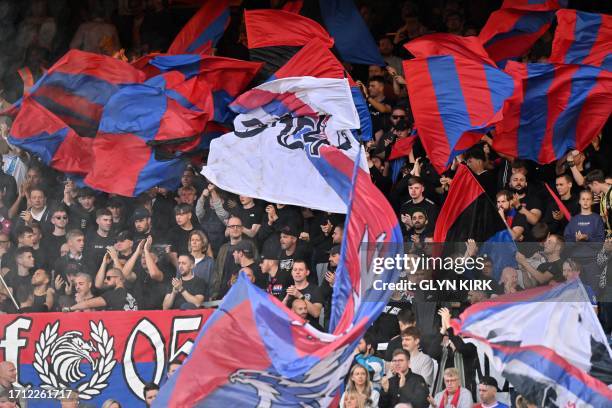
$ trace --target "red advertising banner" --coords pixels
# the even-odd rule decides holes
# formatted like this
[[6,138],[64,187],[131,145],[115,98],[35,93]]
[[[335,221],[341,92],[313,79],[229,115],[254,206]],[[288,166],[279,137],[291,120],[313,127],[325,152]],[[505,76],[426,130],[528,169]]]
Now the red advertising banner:
[[145,384],[151,382],[162,385],[166,378],[165,370],[168,363],[176,358],[182,359],[187,356],[200,329],[213,310],[203,309],[190,311],[87,312],[22,314],[18,315],[0,315],[0,360],[14,362],[17,368],[17,389],[27,389],[19,395],[27,398],[28,407],[45,407],[60,406],[56,399],[59,390],[71,389],[77,391],[81,400],[94,406],[101,406],[102,402],[110,398],[117,400],[125,407],[144,407],[143,394]]

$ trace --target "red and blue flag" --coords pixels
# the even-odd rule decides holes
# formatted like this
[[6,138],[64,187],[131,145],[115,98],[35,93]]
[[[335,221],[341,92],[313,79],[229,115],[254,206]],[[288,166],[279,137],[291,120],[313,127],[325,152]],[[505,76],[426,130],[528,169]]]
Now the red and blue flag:
[[230,21],[229,0],[207,0],[202,5],[198,12],[192,17],[179,33],[170,46],[168,50],[168,54],[197,54],[210,52],[216,45],[222,36]]
[[419,132],[420,138],[433,166],[440,174],[444,172],[455,156],[480,140],[481,136],[502,118],[502,109],[505,101],[514,92],[514,83],[512,77],[494,66],[473,60],[452,55],[443,55],[404,61],[404,70],[416,128]]
[[556,29],[549,61],[553,63],[578,64],[591,65],[601,67],[609,71],[612,70],[612,15],[590,13],[573,10],[565,9],[557,11],[556,15],[558,24]]
[[508,60],[517,59],[527,54],[538,39],[549,29],[554,17],[554,11],[529,11],[503,8],[492,13],[479,34],[479,38],[489,55],[499,66],[503,66]]
[[[95,159],[92,171],[86,176],[85,183],[94,189],[126,196],[136,196],[155,186],[174,189],[179,185],[181,175],[186,163],[183,152],[185,144],[194,148],[199,144],[199,138],[213,114],[212,95],[206,81],[198,75],[187,80],[179,71],[172,71],[153,78],[142,84],[123,87],[106,105],[99,129],[93,145]],[[174,146],[174,154],[165,154],[168,146]]]
[[81,175],[86,175],[91,168],[93,160],[92,151],[93,138],[84,138],[80,136],[60,119],[31,98],[26,98],[22,103],[18,114],[10,131],[9,141],[12,145],[36,155],[44,164],[62,172]]
[[143,82],[144,74],[123,61],[106,56],[75,50],[71,50],[52,66],[32,88],[28,96],[59,118],[67,125],[76,131],[80,136],[93,137],[96,133],[104,105],[123,86]]
[[583,65],[548,64],[525,64],[510,62],[506,69],[520,84],[504,108],[504,119],[497,125],[493,145],[494,150],[509,156],[532,160],[543,164],[558,160],[571,149],[583,150],[602,129],[612,111],[612,72],[593,66]]
[[503,9],[512,8],[510,9],[533,11],[548,11],[555,10],[567,7],[568,0],[504,0],[501,8]]

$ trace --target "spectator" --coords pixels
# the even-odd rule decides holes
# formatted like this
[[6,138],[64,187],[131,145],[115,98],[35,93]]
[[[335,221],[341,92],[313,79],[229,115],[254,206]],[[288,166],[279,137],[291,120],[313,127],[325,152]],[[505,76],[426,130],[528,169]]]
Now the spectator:
[[104,401],[101,407],[102,408],[122,408],[121,404],[116,400],[112,399],[106,399],[108,400]]
[[[74,301],[71,305],[91,299],[94,297],[92,290],[93,283],[90,275],[86,273],[77,273],[72,280],[71,286],[74,286],[75,295],[74,296]],[[84,309],[81,311],[96,311],[95,307],[90,309]],[[62,278],[58,276],[58,278]]]
[[294,299],[302,299],[306,301],[308,312],[308,320],[311,324],[316,323],[321,313],[323,305],[323,301],[320,289],[316,286],[308,282],[307,278],[310,273],[310,271],[305,261],[301,260],[295,260],[293,263],[292,275],[293,279],[293,284],[286,289],[286,295],[282,302],[288,307],[290,307]]
[[239,265],[241,270],[246,268],[250,269],[255,280],[255,285],[263,289],[267,288],[267,282],[266,278],[255,261],[253,247],[250,243],[245,240],[242,240],[235,245],[233,251],[233,257],[235,262]]
[[520,204],[516,198],[508,190],[501,190],[496,195],[496,200],[498,212],[509,228],[512,234],[512,238],[516,241],[523,241],[525,232],[529,226],[524,215],[518,212],[518,208],[520,208]]
[[99,54],[112,55],[121,48],[120,46],[118,33],[115,26],[105,21],[105,10],[103,6],[100,2],[93,2],[90,11],[90,20],[81,24],[78,28],[70,43],[70,48]]
[[6,283],[12,290],[14,296],[19,304],[26,301],[28,296],[32,291],[33,289],[31,281],[32,276],[31,271],[35,265],[35,260],[33,256],[33,248],[24,246],[17,249],[15,256],[16,266],[7,273],[4,277]]
[[[582,273],[583,267],[577,262],[571,258],[567,258],[563,264],[563,276],[566,281],[570,281],[580,279]],[[584,287],[591,302],[597,313],[597,299],[592,287],[588,284],[584,284]]]
[[363,406],[369,408],[374,408],[378,406],[380,396],[379,391],[375,389],[370,381],[370,377],[367,370],[363,365],[356,364],[351,367],[348,377],[349,378],[346,389],[341,398],[340,406],[344,406],[346,396],[350,393],[355,393],[358,399],[362,400],[364,402]]
[[360,341],[357,349],[359,353],[355,357],[355,364],[365,368],[368,374],[368,378],[372,383],[372,387],[377,390],[381,390],[381,380],[384,374],[385,364],[383,360],[375,355],[377,348],[377,344],[372,333],[366,332],[364,336]]
[[[438,213],[438,208],[434,202],[424,196],[425,190],[425,186],[423,180],[419,177],[411,177],[408,181],[408,192],[410,196],[410,199],[401,205],[400,214],[403,216],[411,216],[413,212],[417,209],[424,211],[427,216],[428,222],[435,225]],[[412,227],[412,220],[407,218],[402,218],[402,222],[406,225],[407,229]]]
[[399,403],[410,403],[416,408],[428,408],[428,388],[424,379],[419,375],[413,373],[410,369],[410,357],[408,352],[399,348],[393,352],[391,367],[387,375],[383,377],[381,381],[382,391],[380,397],[379,408],[386,408],[394,407]]
[[72,195],[75,188],[73,181],[68,181],[65,186],[64,195],[64,203],[68,206],[70,223],[69,229],[79,229],[84,232],[85,232],[95,224],[95,203],[96,202],[95,193],[91,188],[82,188],[77,191],[76,194],[77,203],[75,203]]
[[79,272],[86,272],[93,276],[93,271],[86,270],[84,265],[83,252],[85,241],[83,232],[77,229],[68,231],[66,235],[66,241],[68,248],[68,253],[65,255],[57,259],[54,266],[55,275],[60,275],[65,281],[68,275],[73,275]]
[[[159,255],[152,250],[152,244],[153,240],[150,235],[146,240],[141,240],[137,247],[125,264],[122,269],[122,273],[135,296],[141,308],[145,310],[152,309],[158,309],[163,302],[167,291],[167,284],[173,272],[168,271],[164,271],[159,261]],[[109,252],[110,257],[113,252]]]
[[86,267],[90,270],[96,270],[105,254],[108,247],[114,245],[116,241],[115,237],[110,234],[113,222],[112,219],[112,214],[107,208],[103,208],[96,211],[96,216],[95,221],[98,228],[94,231],[90,231],[85,240],[86,244],[84,252],[86,261]]
[[233,210],[233,214],[241,219],[243,226],[243,234],[250,238],[255,239],[258,232],[261,227],[261,223],[264,213],[264,207],[258,203],[256,203],[254,199],[246,196],[240,195],[239,198],[240,202],[240,206]]
[[501,276],[500,283],[503,287],[503,294],[509,294],[516,293],[522,290],[518,283],[518,271],[511,267],[505,267],[502,271]]
[[[211,289],[212,283],[214,264],[214,260],[212,250],[207,237],[201,230],[195,230],[190,233],[188,246],[189,252],[195,259],[195,265],[193,271],[195,276],[203,280],[206,284],[209,291]],[[210,297],[210,293],[206,293],[207,297]]]
[[229,222],[230,213],[224,209],[224,201],[216,187],[211,183],[204,189],[196,205],[196,210],[197,218],[202,226],[203,231],[206,233],[210,240],[214,254],[219,254],[220,249],[227,234],[226,226]]
[[112,226],[110,231],[110,235],[113,236],[129,228],[127,220],[126,211],[125,207],[124,202],[117,197],[111,197],[106,204],[106,209],[111,212],[112,218]]
[[604,222],[606,230],[606,237],[612,237],[612,186],[606,182],[605,174],[600,170],[593,170],[586,176],[586,183],[588,187],[593,193],[595,195],[600,197],[600,214]]
[[[280,244],[281,250],[279,260],[280,274],[291,275],[295,258],[296,259],[309,259],[306,246],[308,245],[303,241],[298,239],[299,234],[296,228],[291,225],[286,225],[281,229],[280,238]],[[309,277],[309,282],[314,282],[317,276]],[[333,235],[332,237],[332,243],[333,241]]]
[[23,391],[23,389],[19,387],[14,386],[15,383],[17,383],[17,369],[14,363],[7,361],[2,361],[0,364],[0,393],[9,393],[10,399],[14,401],[18,402],[20,407],[27,407],[26,401],[23,395],[23,392],[20,392],[18,397],[14,399],[14,396],[10,395],[10,392]]
[[175,359],[168,363],[167,370],[167,378],[170,378],[174,373],[182,364],[181,360]]
[[[397,314],[397,319],[400,333],[410,327],[416,327],[416,321],[414,312],[410,308],[406,308]],[[402,349],[402,340],[399,334],[389,340],[385,354],[385,359],[388,363],[392,360],[393,352],[398,349]]]
[[473,408],[509,408],[507,405],[501,402],[497,401],[498,384],[496,379],[490,376],[485,376],[481,378],[480,383],[478,387],[478,392],[479,398],[481,402],[473,406]]
[[[189,234],[196,229],[192,221],[193,213],[192,215],[193,207],[188,204],[178,204],[175,208],[174,213],[175,215],[176,225],[169,230],[169,240],[171,244],[173,253],[178,254],[188,253]],[[172,255],[172,259],[176,260],[176,255]],[[172,264],[177,264],[174,260]]]
[[[572,193],[573,182],[571,176],[564,174],[557,177],[555,183],[556,190],[562,203],[565,206],[572,216],[578,213],[580,210],[577,197]],[[551,233],[557,234],[561,234],[567,225],[568,221],[560,210],[556,202],[552,199],[550,199],[543,217],[543,221],[549,226]]]
[[31,312],[47,312],[52,311],[55,303],[55,292],[53,288],[48,285],[51,283],[51,275],[46,269],[37,269],[32,276],[31,281],[32,291],[26,302],[22,306],[27,306]]
[[188,254],[179,255],[178,262],[180,278],[172,278],[172,283],[171,291],[166,294],[163,303],[163,309],[179,309],[183,310],[188,309],[192,309],[200,307],[205,300],[205,294],[207,290],[204,281],[194,276],[193,269],[195,261],[192,255]]
[[137,207],[132,216],[133,225],[134,229],[134,244],[138,245],[141,240],[145,240],[148,236],[152,237],[154,243],[157,243],[157,239],[158,235],[156,231],[153,231],[152,224],[151,211],[144,207]]
[[125,279],[120,269],[112,268],[106,272],[104,282],[106,283],[105,290],[100,296],[79,302],[72,306],[68,307],[66,311],[75,311],[93,308],[103,308],[106,310],[138,310],[136,299],[125,289]]
[[286,294],[285,291],[291,283],[291,276],[279,275],[279,266],[278,255],[269,251],[263,253],[260,265],[262,272],[267,275],[268,282],[266,291],[278,299],[279,300],[283,300]]
[[459,371],[455,368],[449,368],[444,370],[444,376],[445,390],[436,394],[435,398],[429,397],[430,404],[435,407],[450,408],[472,408],[473,400],[469,390],[461,386]]
[[423,377],[428,386],[432,388],[435,374],[434,370],[435,366],[432,358],[420,351],[420,331],[415,327],[410,327],[401,332],[402,348],[410,353],[410,364],[412,372]]
[[6,209],[7,213],[3,213],[3,216],[8,218],[8,208],[13,204],[17,197],[17,184],[15,179],[12,175],[8,174],[4,171],[4,157],[0,155],[0,190],[2,193],[2,207]]
[[317,322],[313,322],[309,321],[308,316],[309,318],[307,304],[305,300],[299,299],[294,299],[291,306],[291,310],[316,329],[322,331],[324,330]]
[[563,281],[562,272],[562,262],[561,255],[564,245],[564,240],[560,236],[552,234],[554,235],[549,235],[544,244],[544,249],[543,253],[546,261],[535,268],[528,262],[526,257],[522,253],[517,251],[516,255],[516,259],[521,269],[527,272],[539,285],[543,285],[547,284],[552,280],[559,282]]
[[154,383],[147,383],[146,385],[145,383],[143,394],[145,403],[147,408],[151,407],[158,394],[160,389],[158,385]]
[[514,172],[510,179],[510,188],[515,200],[518,213],[524,215],[529,225],[535,225],[540,219],[542,215],[542,205],[540,201],[534,193],[527,190],[528,185],[526,177],[522,172]]
[[330,250],[326,271],[320,285],[321,293],[323,298],[324,314],[324,328],[328,327],[330,318],[333,292],[333,288],[335,281],[335,274],[340,258],[340,253],[341,249],[340,245],[334,245]]

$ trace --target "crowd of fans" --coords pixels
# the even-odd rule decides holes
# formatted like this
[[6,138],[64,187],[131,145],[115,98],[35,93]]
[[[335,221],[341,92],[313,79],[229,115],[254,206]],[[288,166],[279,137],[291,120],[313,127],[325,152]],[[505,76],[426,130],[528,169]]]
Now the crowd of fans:
[[[391,1],[365,2],[359,9],[376,37],[387,67],[350,67],[360,84],[371,113],[374,138],[365,144],[372,180],[393,206],[403,230],[407,253],[416,254],[432,237],[436,221],[459,164],[464,162],[475,175],[517,242],[536,242],[516,254],[517,268],[504,268],[492,291],[471,291],[456,303],[419,292],[397,291],[375,324],[361,341],[340,406],[349,407],[471,407],[474,401],[493,408],[497,389],[509,389],[482,371],[475,346],[453,333],[449,320],[468,304],[534,287],[580,278],[587,286],[607,334],[612,330],[609,302],[612,252],[612,200],[609,126],[583,151],[571,151],[555,163],[544,166],[499,155],[491,148],[492,133],[455,160],[447,172],[438,175],[419,141],[402,165],[388,159],[394,144],[411,134],[414,123],[403,77],[401,61],[409,57],[400,45],[427,32],[443,31],[461,35],[475,35],[497,3],[485,1],[440,0],[426,3],[406,0],[400,8]],[[0,175],[0,272],[5,283],[0,285],[0,311],[6,313],[113,310],[196,309],[222,298],[242,271],[258,287],[273,295],[316,328],[328,329],[335,275],[346,221],[344,216],[230,194],[205,180],[196,167],[187,167],[175,192],[155,187],[137,199],[98,193],[41,164],[37,158],[14,148],[7,141],[10,122],[0,123],[2,163]],[[161,1],[102,1],[72,2],[35,0],[23,5],[0,1],[4,39],[12,39],[11,48],[1,49],[4,99],[10,103],[19,98],[56,58],[71,47],[111,55],[124,47],[130,57],[167,47],[190,13]],[[246,58],[238,28],[219,44],[224,54]],[[552,38],[546,33],[526,59],[535,61],[544,60]],[[436,278],[436,270],[416,270],[404,278],[414,281]],[[573,216],[569,222],[543,184],[550,185]],[[476,256],[478,243],[470,240],[464,244],[465,257]],[[491,277],[493,265],[488,261],[480,277]],[[569,242],[590,243],[570,248]],[[530,403],[520,398],[519,407]]]

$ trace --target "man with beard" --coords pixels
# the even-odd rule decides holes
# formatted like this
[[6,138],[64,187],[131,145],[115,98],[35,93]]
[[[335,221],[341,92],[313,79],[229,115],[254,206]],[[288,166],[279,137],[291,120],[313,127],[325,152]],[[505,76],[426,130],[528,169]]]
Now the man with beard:
[[425,238],[432,237],[433,232],[429,227],[429,223],[427,215],[425,211],[418,209],[420,210],[414,210],[411,215],[402,215],[402,217],[410,217],[411,221],[412,227],[408,229],[405,238],[408,242],[412,242],[414,246],[417,246],[422,248],[422,244],[425,242]]
[[164,299],[163,304],[163,310],[174,309],[179,309],[183,310],[190,309],[194,309],[200,307],[205,300],[206,287],[204,281],[196,277],[193,273],[193,268],[195,264],[195,260],[191,254],[181,254],[178,259],[178,267],[180,278],[173,278],[171,282],[171,290]]
[[508,190],[501,190],[496,195],[496,203],[499,215],[502,217],[512,232],[512,238],[516,241],[523,241],[525,232],[528,226],[527,220],[523,214],[521,214],[516,210],[517,202],[514,196]]
[[320,285],[321,293],[323,298],[324,312],[324,323],[324,327],[328,329],[331,312],[331,306],[333,291],[333,287],[335,280],[335,274],[340,258],[341,245],[334,245],[329,252],[329,261],[327,265],[327,270],[325,273],[323,282]]
[[312,326],[318,330],[324,331],[323,329],[317,322],[313,322],[308,319],[308,310],[307,305],[305,300],[299,299],[295,299],[292,304],[291,309],[294,312],[299,316],[306,322],[308,322]]
[[548,284],[552,280],[563,283],[564,279],[562,270],[563,262],[561,255],[564,245],[564,239],[557,235],[551,234],[545,239],[543,253],[546,261],[536,267],[532,266],[521,252],[516,251],[516,260],[522,270],[527,272],[531,277],[537,281],[540,286]]
[[85,300],[67,308],[64,308],[63,311],[75,311],[94,308],[103,308],[106,310],[112,310],[116,311],[123,310],[138,310],[137,304],[133,296],[129,293],[125,287],[125,279],[121,270],[115,268],[111,268],[106,272],[104,281],[106,291],[100,296]]
[[307,278],[310,273],[310,271],[305,261],[296,259],[293,263],[292,275],[293,279],[293,285],[289,286],[286,291],[286,295],[282,302],[287,306],[291,308],[292,302],[296,299],[301,299],[305,301],[307,305],[309,323],[316,324],[321,314],[323,306],[322,301],[322,296],[319,287],[308,282]]
[[[307,250],[305,241],[300,240],[298,239],[299,233],[297,229],[292,225],[290,224],[283,227],[280,234],[280,244],[281,250],[279,260],[280,275],[285,276],[290,276],[292,271],[293,265],[295,259],[311,259]],[[317,278],[314,273],[313,276],[307,279],[311,282],[315,282]]]
[[134,212],[132,217],[134,230],[133,244],[138,245],[140,241],[146,239],[148,235],[153,237],[153,243],[157,243],[157,235],[152,227],[151,217],[151,213],[147,208],[143,207],[138,207]]
[[539,221],[542,216],[543,211],[542,210],[543,207],[540,201],[534,193],[528,193],[527,189],[528,185],[526,177],[522,172],[514,172],[511,177],[510,182],[510,189],[513,194],[515,202],[515,208],[519,214],[522,214],[526,219],[530,226],[534,225]]

